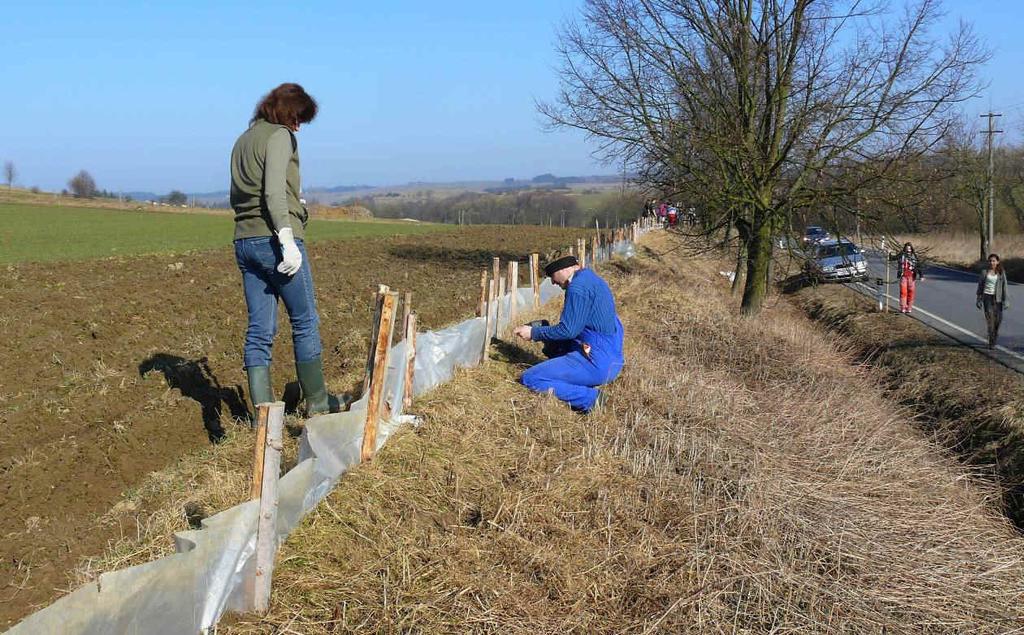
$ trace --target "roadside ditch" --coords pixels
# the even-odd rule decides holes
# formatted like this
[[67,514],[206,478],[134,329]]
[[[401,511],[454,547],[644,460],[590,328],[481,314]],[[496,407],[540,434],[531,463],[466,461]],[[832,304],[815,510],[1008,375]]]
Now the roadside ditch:
[[852,348],[858,359],[880,374],[889,397],[917,412],[917,423],[942,447],[946,448],[974,472],[995,482],[1001,491],[1003,512],[1020,530],[1024,527],[1024,377],[931,329],[898,313],[878,313],[872,300],[851,290],[831,285],[803,288],[788,296],[813,319],[840,335]]

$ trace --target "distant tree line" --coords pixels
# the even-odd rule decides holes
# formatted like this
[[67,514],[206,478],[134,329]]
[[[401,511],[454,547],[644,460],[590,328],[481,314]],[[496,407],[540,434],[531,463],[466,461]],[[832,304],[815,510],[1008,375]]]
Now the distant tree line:
[[428,222],[459,224],[488,224],[566,226],[593,226],[596,219],[602,227],[614,226],[631,220],[642,214],[644,196],[635,192],[611,192],[593,198],[596,202],[588,206],[581,205],[579,196],[548,190],[530,190],[503,193],[467,192],[452,196],[438,196],[430,191],[414,198],[368,197],[349,200],[345,204],[365,206],[378,218],[408,218]]

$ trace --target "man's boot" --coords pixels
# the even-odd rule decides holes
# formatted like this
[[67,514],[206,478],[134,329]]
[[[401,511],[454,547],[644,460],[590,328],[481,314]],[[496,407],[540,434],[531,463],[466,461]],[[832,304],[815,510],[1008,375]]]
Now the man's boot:
[[322,368],[322,360],[319,356],[314,359],[304,362],[296,362],[296,371],[302,394],[306,404],[306,417],[331,412],[330,399],[325,384]]
[[248,379],[250,400],[252,404],[254,412],[253,421],[256,419],[255,414],[256,406],[261,403],[266,403],[274,401],[271,384],[270,371],[269,366],[255,366],[246,368]]

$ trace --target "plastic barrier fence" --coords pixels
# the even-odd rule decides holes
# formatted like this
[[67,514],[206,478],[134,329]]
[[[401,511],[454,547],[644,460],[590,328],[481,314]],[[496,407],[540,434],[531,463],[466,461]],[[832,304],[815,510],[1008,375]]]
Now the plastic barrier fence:
[[[177,533],[174,538],[177,553],[142,565],[106,573],[27,618],[7,632],[11,635],[36,635],[41,633],[171,635],[203,632],[215,625],[226,610],[245,612],[254,610],[251,586],[244,583],[253,576],[258,499],[240,504],[202,520],[202,529]],[[309,511],[323,499],[347,470],[359,463],[366,409],[365,396],[344,413],[317,416],[307,421],[300,442],[299,463],[279,480],[279,505],[277,515],[277,545],[281,544]],[[479,316],[440,330],[417,334],[413,392],[416,396],[450,379],[456,368],[478,364],[484,344],[485,318]],[[385,382],[385,394],[393,415],[379,425],[377,441],[378,450],[398,427],[413,418],[402,413],[406,342],[393,346]],[[614,255],[633,256],[632,242],[621,241],[599,249],[598,261]],[[497,304],[499,330],[507,327],[511,294],[506,294]],[[542,304],[560,296],[563,291],[545,279],[540,288]],[[532,306],[533,296],[530,287],[518,290],[518,307]]]

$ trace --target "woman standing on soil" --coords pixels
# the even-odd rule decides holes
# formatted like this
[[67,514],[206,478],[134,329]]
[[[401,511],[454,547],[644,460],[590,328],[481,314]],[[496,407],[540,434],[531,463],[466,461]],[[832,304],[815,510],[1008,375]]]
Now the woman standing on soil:
[[980,274],[977,287],[977,307],[984,310],[987,325],[988,341],[988,348],[991,349],[995,346],[1002,317],[1003,311],[1008,309],[1007,280],[1004,269],[997,254],[990,254],[988,258],[988,268]]
[[920,265],[914,249],[911,243],[907,242],[900,253],[890,260],[896,259],[900,296],[900,312],[910,314],[912,310],[916,292],[916,280],[923,280],[923,275],[920,270]]
[[231,154],[231,182],[230,201],[235,214],[234,244],[248,311],[248,325],[244,350],[244,359],[252,405],[274,401],[270,373],[272,343],[276,330],[278,300],[283,301],[290,319],[298,380],[306,403],[306,415],[328,412],[329,404],[322,370],[321,353],[322,349],[312,276],[303,240],[308,214],[300,199],[299,158],[295,134],[301,125],[313,120],[319,110],[315,101],[299,84],[285,82],[260,99],[247,130],[236,141]]

